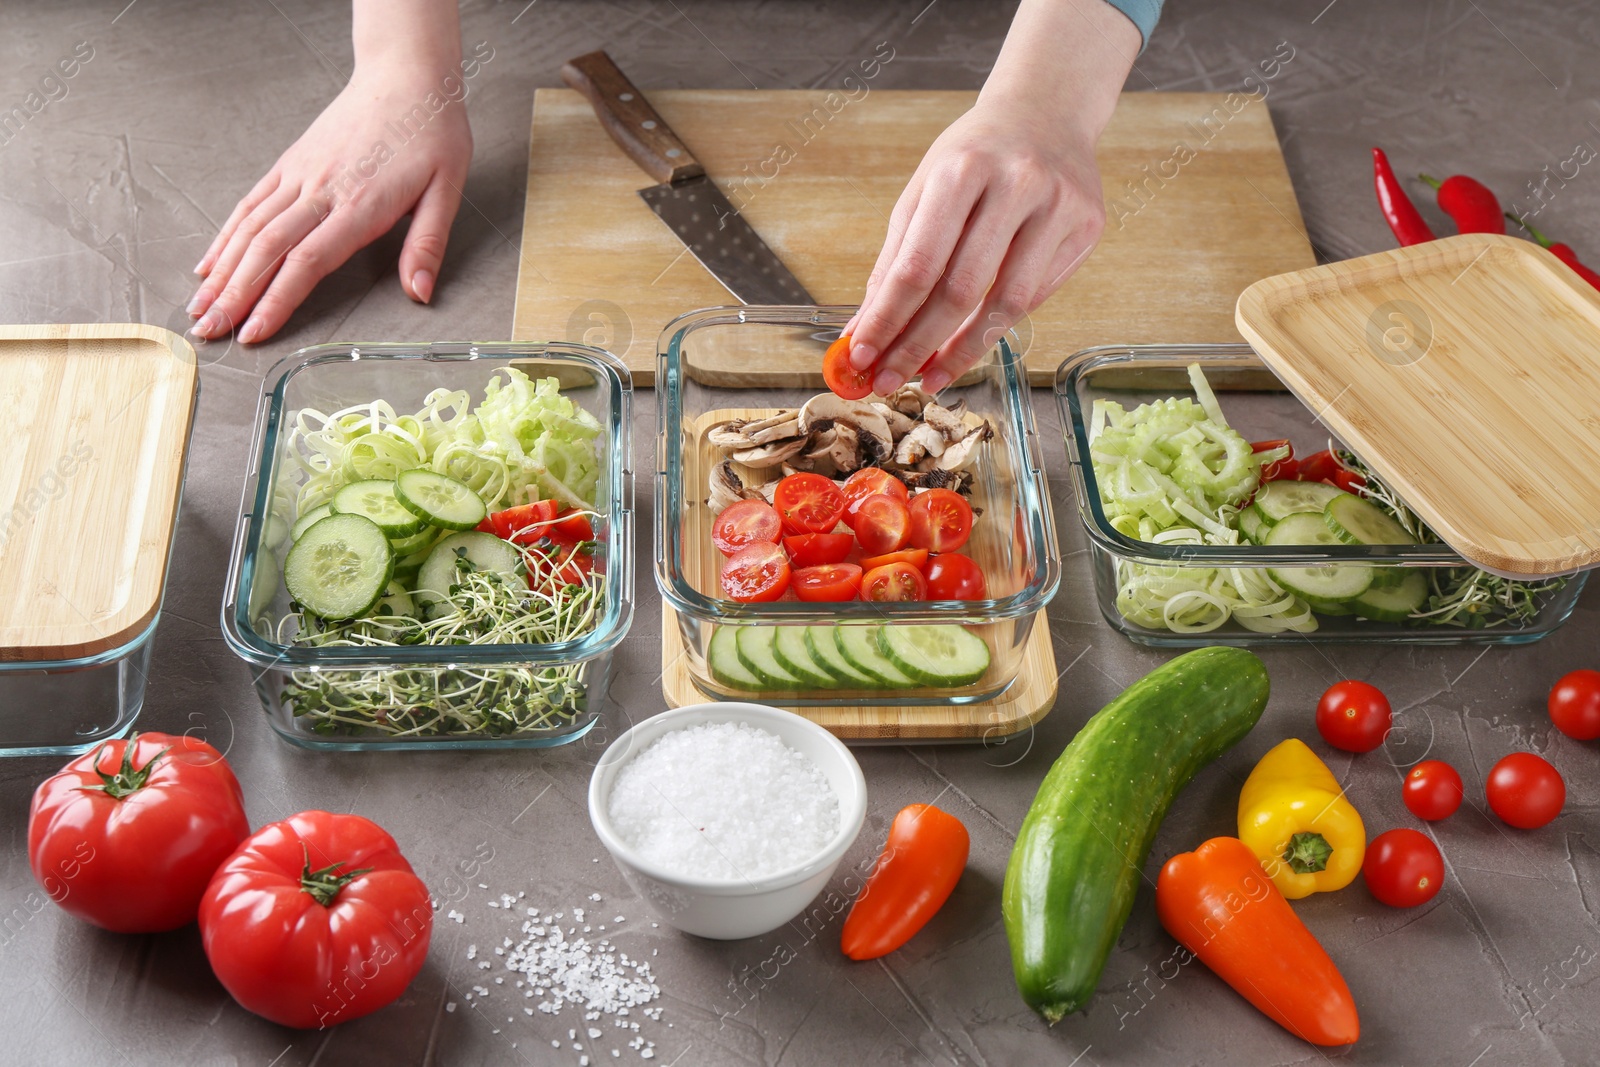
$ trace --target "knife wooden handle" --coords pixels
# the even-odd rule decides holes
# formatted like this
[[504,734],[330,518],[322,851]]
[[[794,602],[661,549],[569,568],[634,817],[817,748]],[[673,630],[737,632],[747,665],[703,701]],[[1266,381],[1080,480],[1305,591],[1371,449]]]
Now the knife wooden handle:
[[589,100],[606,131],[636,164],[661,183],[671,183],[703,175],[704,169],[650,104],[605,51],[600,50],[571,59],[561,67],[562,78]]

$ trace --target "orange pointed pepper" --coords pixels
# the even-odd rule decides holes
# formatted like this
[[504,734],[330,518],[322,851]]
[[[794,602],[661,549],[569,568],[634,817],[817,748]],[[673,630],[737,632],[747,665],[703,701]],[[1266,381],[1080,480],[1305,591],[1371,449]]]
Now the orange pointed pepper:
[[915,804],[900,810],[892,824],[885,848],[844,923],[840,946],[846,955],[857,961],[879,958],[902,946],[932,918],[946,901],[966,867],[971,839],[961,820],[931,805]]
[[1250,848],[1236,838],[1217,837],[1168,861],[1157,878],[1156,905],[1161,924],[1173,937],[1259,1010],[1304,1041],[1334,1047],[1357,1041],[1360,1021],[1349,988],[1329,956],[1271,881]]

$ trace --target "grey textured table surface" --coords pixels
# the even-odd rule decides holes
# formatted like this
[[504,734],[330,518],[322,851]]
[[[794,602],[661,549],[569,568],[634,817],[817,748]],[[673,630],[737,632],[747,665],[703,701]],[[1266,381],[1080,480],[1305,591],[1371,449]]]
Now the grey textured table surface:
[[[1201,967],[1163,967],[1173,945],[1158,926],[1146,885],[1090,1009],[1047,1030],[1015,995],[999,915],[999,886],[1013,835],[1046,768],[1085,718],[1164,657],[1116,637],[1097,616],[1068,482],[1052,479],[1066,571],[1050,613],[1062,678],[1060,702],[1029,739],[1000,747],[888,747],[859,750],[870,788],[869,824],[846,862],[866,860],[902,804],[938,799],[972,828],[973,863],[948,906],[912,944],[878,964],[851,965],[836,951],[836,926],[727,944],[696,941],[653,927],[593,838],[583,807],[588,774],[605,738],[663,707],[657,687],[659,607],[641,540],[639,607],[605,725],[589,742],[549,753],[316,755],[288,747],[270,734],[243,667],[220,640],[217,613],[260,376],[296,347],[331,340],[498,338],[510,331],[531,97],[567,56],[606,46],[644,87],[830,86],[851,58],[888,39],[898,51],[881,87],[975,88],[993,61],[1010,8],[977,2],[468,3],[463,41],[493,46],[469,104],[478,149],[434,307],[406,301],[392,276],[399,240],[392,234],[324,282],[282,335],[257,348],[209,345],[187,490],[143,728],[199,731],[227,752],[245,786],[253,825],[311,807],[368,814],[392,830],[423,877],[466,921],[440,921],[427,966],[403,1000],[374,1016],[324,1033],[285,1031],[239,1010],[209,974],[194,927],[154,938],[107,935],[50,909],[31,915],[24,826],[31,788],[58,760],[0,761],[0,1032],[0,1063],[575,1064],[574,1013],[526,1018],[503,992],[473,1005],[462,994],[488,977],[464,953],[514,932],[514,916],[484,905],[507,890],[549,907],[581,906],[593,892],[630,921],[618,944],[655,964],[664,1018],[643,1026],[662,1064],[1290,1064],[1325,1058],[1272,1025]],[[1308,734],[1312,702],[1337,677],[1360,675],[1385,687],[1399,712],[1406,763],[1426,748],[1461,769],[1473,804],[1434,829],[1450,867],[1443,893],[1423,909],[1391,911],[1356,886],[1296,906],[1341,966],[1363,1011],[1361,1043],[1327,1057],[1369,1064],[1518,1065],[1599,1062],[1600,753],[1551,729],[1542,698],[1560,672],[1596,661],[1600,597],[1593,589],[1565,629],[1534,647],[1452,650],[1304,645],[1266,653],[1275,695],[1260,728],[1190,787],[1159,834],[1149,865],[1232,827],[1237,783],[1256,757],[1285,736]],[[333,96],[350,64],[349,13],[341,3],[102,0],[0,7],[0,109],[20,101],[54,62],[87,40],[94,58],[0,150],[0,322],[143,321],[183,329],[191,266],[230,207]],[[1591,5],[1486,0],[1454,2],[1175,0],[1129,88],[1229,90],[1282,40],[1296,52],[1269,95],[1311,238],[1322,257],[1337,259],[1393,245],[1372,201],[1368,147],[1384,143],[1406,171],[1472,172],[1517,202],[1529,183],[1600,139],[1600,22]],[[1480,811],[1485,771],[1509,750],[1532,747],[1564,769],[1570,794],[1564,815],[1537,833],[1510,832]],[[1400,805],[1399,774],[1381,754],[1331,762],[1373,830],[1415,823]],[[1600,261],[1600,180],[1588,166],[1558,190],[1540,220]],[[608,1033],[591,1050],[594,1064],[639,1058]],[[635,465],[643,470],[655,427],[642,403]],[[1036,404],[1047,440],[1057,421],[1043,393]],[[660,324],[632,324],[636,344],[648,344]],[[1152,262],[1151,284],[1177,285]]]

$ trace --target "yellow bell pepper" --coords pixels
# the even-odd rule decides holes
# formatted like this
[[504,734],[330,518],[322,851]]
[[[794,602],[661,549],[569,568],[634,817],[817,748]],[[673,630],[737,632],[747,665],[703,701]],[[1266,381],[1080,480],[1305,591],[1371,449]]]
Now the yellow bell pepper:
[[1300,899],[1313,893],[1339,890],[1352,882],[1361,870],[1366,846],[1364,823],[1329,768],[1299,739],[1287,739],[1264,755],[1242,785],[1238,813],[1239,836],[1261,862],[1267,874],[1287,899]]

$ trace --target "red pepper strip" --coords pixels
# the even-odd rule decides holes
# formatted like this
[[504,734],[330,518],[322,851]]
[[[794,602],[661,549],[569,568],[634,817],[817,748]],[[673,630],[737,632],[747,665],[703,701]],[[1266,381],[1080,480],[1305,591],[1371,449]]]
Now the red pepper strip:
[[1600,273],[1581,263],[1573,249],[1565,243],[1554,243],[1524,220],[1507,212],[1505,217],[1516,222],[1531,235],[1536,242],[1548,250],[1596,288],[1600,290]]
[[1460,233],[1505,233],[1505,219],[1501,207],[1492,191],[1478,181],[1463,175],[1455,175],[1441,182],[1426,174],[1419,174],[1420,179],[1437,190],[1437,205],[1454,220]]
[[1392,231],[1403,247],[1433,240],[1434,235],[1398,181],[1386,156],[1381,149],[1374,147],[1372,151],[1374,163],[1374,183],[1380,207]]
[[891,826],[886,847],[846,919],[841,934],[841,948],[853,961],[879,958],[902,946],[936,914],[954,889],[967,863],[970,841],[968,832],[959,819],[931,805],[913,804],[900,811]]

